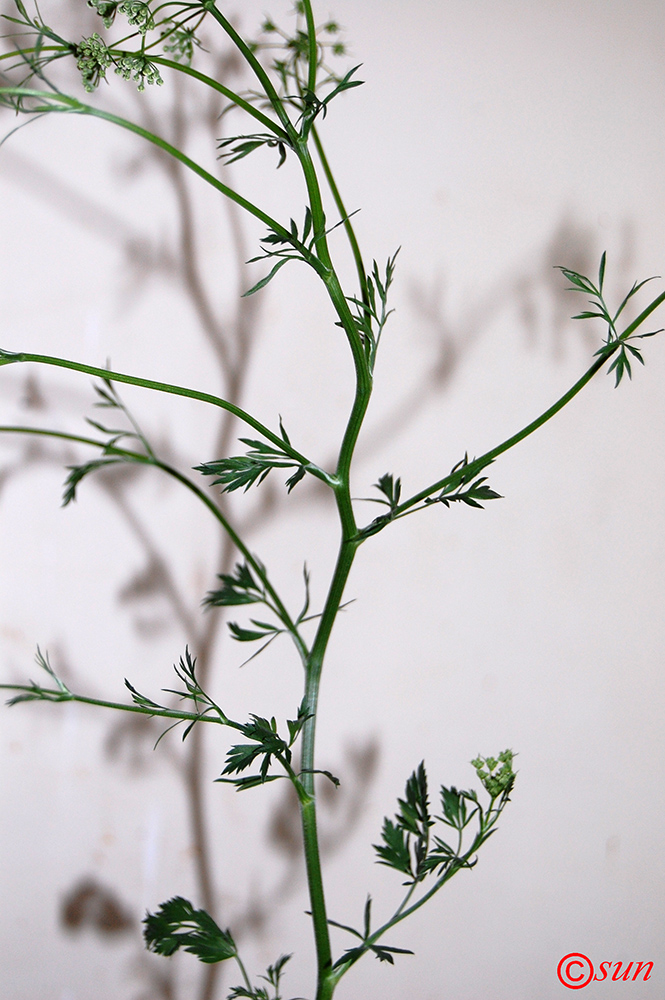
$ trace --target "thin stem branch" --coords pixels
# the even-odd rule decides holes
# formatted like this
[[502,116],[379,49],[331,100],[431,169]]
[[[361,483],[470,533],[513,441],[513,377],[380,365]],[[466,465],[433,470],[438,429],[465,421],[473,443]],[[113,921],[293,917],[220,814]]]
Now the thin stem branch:
[[213,78],[206,75],[185,64],[176,62],[165,57],[151,54],[150,61],[168,68],[185,74],[204,84],[228,99],[239,108],[249,114],[265,128],[273,132],[278,140],[290,144],[290,138],[286,131],[252,104]]
[[221,26],[238,49],[250,68],[254,73],[259,81],[273,109],[282,123],[287,134],[289,145],[292,145],[297,137],[297,133],[286,111],[284,102],[280,97],[266,72],[252,50],[238,33],[231,23],[219,10],[213,0],[202,0],[202,5]]
[[59,689],[48,689],[37,686],[0,684],[0,690],[12,691],[27,695],[34,694],[35,698],[30,700],[43,700],[51,702],[58,702],[71,701],[94,706],[153,717],[163,718],[177,721],[194,722],[204,722],[236,728],[240,726],[215,716],[156,707],[146,707],[135,704],[121,703],[79,695],[69,692],[65,694]]
[[303,5],[306,19],[308,43],[308,89],[313,95],[316,91],[317,74],[318,64],[318,46],[316,34],[316,27],[311,0],[303,0]]
[[516,445],[540,428],[573,399],[605,364],[608,354],[594,362],[581,378],[548,409],[518,432],[478,458],[467,464],[459,471],[449,475],[420,491],[396,507],[394,512],[395,518],[411,512],[411,508],[426,498],[448,486],[453,485],[483,469],[498,456]]
[[85,104],[70,96],[60,93],[53,93],[22,87],[2,87],[0,91],[0,96],[41,99],[46,103],[34,109],[34,113],[49,112],[62,112],[86,115],[106,120],[138,135],[177,159],[226,197],[235,202],[247,212],[261,221],[280,236],[290,239],[290,233],[278,222],[258,207],[222,182],[198,163],[165,140],[144,128],[137,123],[100,108]]
[[[151,62],[187,76],[191,78],[222,95],[239,108],[247,113],[264,127],[272,132],[280,141],[289,142],[289,135],[278,124],[241,96],[215,79],[185,63],[179,62],[162,55],[151,52],[149,57]],[[54,53],[48,61],[72,56],[71,46],[50,46],[32,47],[0,54],[0,61],[19,55],[24,60],[26,56],[50,52]],[[111,51],[115,51],[122,42],[118,41],[111,46]]]
[[353,255],[360,286],[362,300],[367,305],[368,301],[366,271],[354,229],[343,201],[326,155],[317,128],[312,126],[312,135],[316,150],[332,195],[341,217],[343,224]]
[[6,364],[27,362],[50,365],[76,371],[110,381],[114,381],[185,397],[219,407],[233,414],[261,434],[300,464],[304,465],[310,473],[330,485],[333,478],[297,451],[280,436],[273,432],[250,414],[235,404],[215,395],[171,384],[116,372],[106,369],[60,358],[23,352],[8,352],[0,350],[0,367]]

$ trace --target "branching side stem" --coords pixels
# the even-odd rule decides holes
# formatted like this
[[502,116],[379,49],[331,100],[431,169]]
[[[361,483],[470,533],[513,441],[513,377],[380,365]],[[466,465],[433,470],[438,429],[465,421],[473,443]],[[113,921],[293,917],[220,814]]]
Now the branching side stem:
[[216,395],[176,385],[125,374],[60,358],[23,352],[0,352],[0,367],[5,364],[29,362],[56,366],[108,380],[181,396],[219,407],[228,411],[261,434],[326,484],[333,487],[336,483],[335,478],[311,462],[284,440],[242,408]]

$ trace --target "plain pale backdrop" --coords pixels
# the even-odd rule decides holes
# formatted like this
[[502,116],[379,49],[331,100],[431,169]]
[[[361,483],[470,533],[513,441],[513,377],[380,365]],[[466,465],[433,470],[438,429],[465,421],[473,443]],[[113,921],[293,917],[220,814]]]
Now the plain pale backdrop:
[[[505,497],[482,510],[437,508],[401,522],[362,547],[346,593],[356,599],[334,633],[322,691],[319,749],[322,765],[343,769],[344,749],[373,736],[380,743],[380,765],[354,838],[328,865],[329,913],[343,923],[359,923],[368,891],[384,914],[399,894],[399,876],[374,864],[371,847],[412,769],[424,758],[433,784],[468,785],[471,757],[513,747],[519,772],[513,800],[473,873],[460,873],[436,899],[390,935],[387,943],[415,950],[391,968],[366,957],[342,982],[338,1000],[551,1000],[569,995],[555,975],[564,954],[582,951],[594,961],[654,961],[649,983],[591,984],[588,997],[661,998],[665,981],[664,828],[665,338],[645,341],[646,366],[616,389],[601,375],[554,422],[492,466],[489,483]],[[386,470],[402,476],[407,494],[444,474],[465,454],[481,454],[544,410],[584,372],[601,334],[553,321],[582,307],[582,297],[555,295],[565,284],[552,265],[598,260],[606,248],[609,294],[622,295],[634,280],[665,272],[665,11],[654,0],[542,0],[538,3],[443,0],[339,0],[316,8],[341,20],[365,84],[336,101],[322,130],[329,153],[367,256],[382,262],[401,245],[390,321],[378,366],[367,440],[400,398],[410,399],[437,362],[436,331],[448,330],[462,357],[449,383],[413,416],[361,451],[353,491],[363,497]],[[133,945],[102,946],[92,937],[65,938],[57,927],[59,899],[80,872],[92,872],[143,908],[192,890],[187,824],[179,794],[158,762],[145,778],[106,764],[103,722],[88,709],[35,705],[1,713],[0,993],[10,1000],[130,1000]],[[87,220],[61,211],[20,165],[36,162],[132,226],[168,231],[168,201],[112,165],[141,152],[138,142],[99,122],[53,118],[21,131],[0,149],[0,344],[7,349],[55,354],[213,391],[205,347],[186,331],[191,318],[164,284],[128,299],[118,253]],[[166,685],[183,644],[174,630],[152,644],[138,641],[115,596],[138,556],[119,519],[92,486],[65,512],[59,506],[62,469],[36,467],[11,480],[0,496],[0,662],[3,680],[34,675],[34,646],[60,651],[99,696],[120,697],[124,675],[148,692]],[[294,266],[267,290],[261,339],[244,406],[273,427],[280,413],[297,447],[324,459],[337,439],[350,398],[352,366],[320,292]],[[230,907],[273,876],[264,823],[273,790],[243,798],[210,785],[220,882]],[[253,536],[250,543],[297,601],[304,558],[312,572],[314,599],[321,599],[337,536],[330,510],[317,506]],[[210,528],[186,502],[146,484],[140,497],[155,536],[171,548],[193,594],[210,584]],[[215,683],[239,711],[287,715],[299,698],[300,670],[285,646],[239,671],[233,667]],[[295,951],[285,996],[311,992],[312,949],[303,893],[292,898],[247,960],[258,973],[282,951]],[[183,401],[151,400],[134,391],[125,394],[155,432],[164,429],[194,461],[209,460],[205,412]],[[239,185],[286,218],[298,197],[290,179],[250,164]],[[86,377],[46,371],[38,377],[61,393],[71,429],[80,428],[91,394]],[[25,371],[5,367],[0,373],[0,420],[16,422]],[[264,3],[228,4],[248,27],[260,22]],[[226,295],[221,234],[209,231],[210,251]],[[209,749],[209,780],[219,773],[224,747]],[[2,463],[11,463],[12,442],[2,440]],[[184,959],[183,982],[195,960]]]

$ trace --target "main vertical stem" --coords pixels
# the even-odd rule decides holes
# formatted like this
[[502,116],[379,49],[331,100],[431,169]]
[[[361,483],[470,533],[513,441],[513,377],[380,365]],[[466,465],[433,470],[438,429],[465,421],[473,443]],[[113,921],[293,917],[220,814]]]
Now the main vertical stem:
[[316,798],[314,784],[316,722],[319,690],[324,657],[328,642],[356,551],[357,544],[344,539],[341,544],[335,570],[317,634],[307,665],[305,696],[306,710],[308,717],[303,728],[301,765],[302,773],[302,784],[307,796],[302,802],[301,809],[305,859],[317,956],[317,987],[316,1000],[331,1000],[335,984],[331,977],[332,958],[321,867],[316,815]]
[[351,458],[371,393],[371,379],[358,378],[354,402],[338,458],[336,496],[341,528],[341,541],[337,561],[316,636],[307,662],[305,696],[305,710],[308,717],[303,728],[302,739],[302,783],[306,796],[301,805],[305,858],[317,957],[317,987],[316,1000],[331,1000],[336,983],[332,973],[332,959],[319,848],[316,818],[316,800],[314,783],[316,726],[319,691],[324,658],[358,545],[356,525],[351,500],[349,477]]
[[[336,984],[332,971],[332,958],[318,839],[314,774],[315,766],[315,741],[319,691],[324,658],[358,544],[357,532],[350,491],[350,466],[355,446],[371,395],[372,380],[362,342],[330,256],[326,232],[326,217],[318,177],[308,146],[309,128],[304,121],[301,134],[294,137],[293,147],[300,162],[307,189],[314,234],[314,250],[322,268],[317,270],[325,285],[335,311],[346,334],[353,356],[356,378],[356,386],[353,404],[339,453],[334,487],[341,529],[341,539],[337,561],[315,638],[306,663],[305,695],[304,704],[306,719],[302,732],[301,753],[301,811],[305,859],[317,958],[317,983],[316,1000],[331,1000]],[[308,55],[307,90],[315,93],[319,57],[316,29],[311,0],[303,0],[303,11],[307,21]]]

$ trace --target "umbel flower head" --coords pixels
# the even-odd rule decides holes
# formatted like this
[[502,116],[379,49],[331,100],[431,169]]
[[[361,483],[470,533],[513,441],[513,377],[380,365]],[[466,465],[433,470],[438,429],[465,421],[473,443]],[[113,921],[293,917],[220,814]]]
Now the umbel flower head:
[[514,755],[511,750],[506,750],[498,755],[498,759],[493,757],[483,758],[479,756],[470,762],[475,769],[476,773],[486,790],[493,799],[510,792],[515,780],[515,774],[512,765]]
[[101,80],[106,78],[106,70],[114,61],[105,43],[98,34],[94,34],[88,38],[83,39],[76,47],[77,67],[81,73],[84,89],[88,92],[94,91],[98,86]]
[[135,53],[124,53],[115,60],[116,65],[115,72],[127,80],[132,79],[137,83],[137,89],[143,92],[146,83],[160,86],[164,83],[158,69],[144,54],[137,52]]
[[104,25],[107,29],[111,27],[115,19],[120,0],[87,0],[87,5],[96,11],[102,17]]
[[154,19],[148,4],[140,0],[92,0],[88,0],[88,6],[96,11],[102,18],[106,29],[111,27],[118,11],[127,17],[130,26],[136,27],[141,34],[145,34],[149,30],[154,29]]
[[106,79],[106,70],[114,64],[116,74],[121,75],[124,79],[136,82],[139,91],[143,91],[146,84],[162,85],[163,80],[158,69],[144,53],[136,52],[112,53],[99,35],[96,33],[88,38],[84,39],[76,47],[77,67],[81,73],[84,89],[88,92],[95,91],[102,79]]

